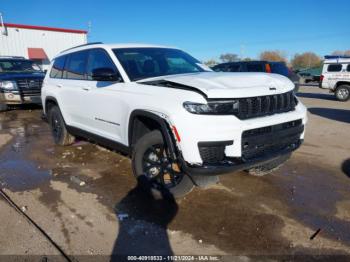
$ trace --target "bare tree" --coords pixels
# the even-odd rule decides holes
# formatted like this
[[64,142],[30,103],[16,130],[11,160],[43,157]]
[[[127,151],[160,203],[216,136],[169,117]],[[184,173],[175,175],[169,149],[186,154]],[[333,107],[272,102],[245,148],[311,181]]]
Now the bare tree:
[[294,58],[291,61],[291,63],[294,69],[309,68],[316,67],[320,66],[322,61],[320,57],[314,53],[312,52],[304,52],[306,53],[299,54],[295,54]]
[[335,50],[337,51],[332,52],[332,55],[342,55],[349,56],[350,54],[350,50],[343,50],[345,51],[339,50]]
[[239,61],[238,55],[237,54],[229,53],[224,53],[226,54],[221,54],[220,57],[219,57],[222,62],[232,62]]
[[260,59],[263,60],[271,61],[282,62],[287,62],[286,53],[283,51],[278,50],[274,50],[272,51],[265,51],[260,54]]
[[344,51],[338,50],[334,51],[333,51],[331,55],[344,55]]
[[215,66],[215,65],[219,63],[214,59],[209,59],[209,60],[202,62],[209,67]]

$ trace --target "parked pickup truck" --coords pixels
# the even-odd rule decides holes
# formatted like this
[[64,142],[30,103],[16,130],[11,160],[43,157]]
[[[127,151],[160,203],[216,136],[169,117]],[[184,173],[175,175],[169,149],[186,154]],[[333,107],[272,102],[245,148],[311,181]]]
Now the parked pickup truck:
[[255,175],[267,174],[287,160],[291,153],[300,146],[304,138],[304,127],[306,123],[306,109],[294,94],[294,84],[287,78],[277,74],[257,73],[235,73],[213,72],[187,53],[175,48],[152,45],[130,44],[117,44],[109,45],[98,43],[76,47],[65,51],[56,56],[45,78],[42,93],[42,102],[56,145],[71,145],[74,141],[74,137],[83,137],[131,156],[134,176],[148,179],[155,192],[165,189],[177,197],[188,193],[199,181],[207,176],[246,170]]
[[325,56],[319,87],[323,89],[329,89],[333,93],[334,93],[336,98],[340,101],[344,102],[350,100],[350,56]]
[[22,57],[8,57],[0,56],[0,108],[3,110],[9,105],[27,104],[30,103],[41,104],[41,90],[42,84],[45,74],[38,65],[33,62]]

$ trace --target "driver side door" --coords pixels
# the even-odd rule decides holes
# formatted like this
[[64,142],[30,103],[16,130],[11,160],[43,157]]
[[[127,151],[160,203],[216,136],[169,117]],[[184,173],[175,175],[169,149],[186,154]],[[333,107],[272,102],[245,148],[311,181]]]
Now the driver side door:
[[[123,114],[125,114],[127,106],[123,98],[123,89],[125,89],[123,81],[114,63],[107,52],[101,48],[95,48],[89,50],[88,60],[86,69],[87,77],[87,81],[84,97],[84,103],[85,111],[89,120],[89,128],[92,133],[118,142],[122,142],[123,135],[122,131],[124,127],[122,119]],[[93,70],[107,68],[112,70],[119,76],[117,81],[96,81],[93,77]]]

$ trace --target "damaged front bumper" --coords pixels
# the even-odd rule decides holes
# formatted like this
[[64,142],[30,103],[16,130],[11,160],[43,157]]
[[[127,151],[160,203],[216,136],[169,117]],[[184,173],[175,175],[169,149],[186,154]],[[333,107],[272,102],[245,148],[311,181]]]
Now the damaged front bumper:
[[297,143],[294,143],[282,150],[276,152],[272,152],[259,157],[247,160],[243,158],[228,158],[218,163],[212,164],[204,164],[200,166],[190,165],[187,163],[183,163],[182,167],[185,172],[190,175],[213,175],[226,174],[230,173],[249,169],[255,167],[263,165],[273,161],[283,156],[290,154],[294,151],[299,148],[303,141],[301,138]]
[[[237,157],[230,157],[225,155],[225,146],[213,143],[207,144],[205,148],[200,147],[200,151],[203,163],[198,165],[190,164],[183,161],[183,170],[189,174],[212,175],[227,173],[248,169],[265,164],[290,153],[299,148],[303,141],[304,126],[302,120],[300,119],[292,121],[270,126],[248,130],[244,131],[241,136],[241,156]],[[200,145],[204,143],[199,143]]]

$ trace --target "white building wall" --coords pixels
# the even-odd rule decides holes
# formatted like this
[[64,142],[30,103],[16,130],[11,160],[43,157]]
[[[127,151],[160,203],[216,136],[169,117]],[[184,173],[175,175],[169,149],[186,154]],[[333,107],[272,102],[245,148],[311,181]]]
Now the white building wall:
[[[43,30],[32,29],[18,28],[7,27],[7,35],[1,34],[0,32],[0,56],[22,56],[28,59],[28,48],[43,48],[49,59],[50,60],[60,52],[64,50],[75,46],[80,45],[87,43],[87,35],[83,33],[60,32]],[[4,31],[2,27],[0,27],[0,31]]]

